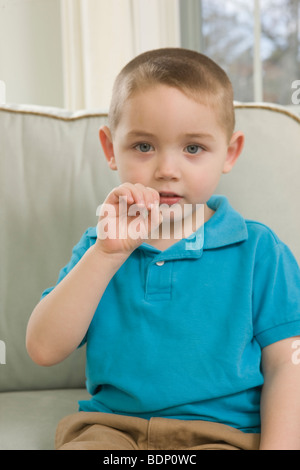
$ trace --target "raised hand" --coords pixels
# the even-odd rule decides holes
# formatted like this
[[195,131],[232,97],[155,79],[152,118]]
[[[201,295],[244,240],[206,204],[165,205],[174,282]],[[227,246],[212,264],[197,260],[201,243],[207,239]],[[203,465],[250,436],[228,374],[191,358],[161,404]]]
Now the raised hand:
[[159,193],[152,188],[146,187],[141,184],[123,183],[111,191],[104,202],[98,209],[99,220],[97,227],[97,241],[96,243],[101,250],[107,253],[126,253],[130,254],[133,251],[157,229],[162,221],[162,217],[159,210]]

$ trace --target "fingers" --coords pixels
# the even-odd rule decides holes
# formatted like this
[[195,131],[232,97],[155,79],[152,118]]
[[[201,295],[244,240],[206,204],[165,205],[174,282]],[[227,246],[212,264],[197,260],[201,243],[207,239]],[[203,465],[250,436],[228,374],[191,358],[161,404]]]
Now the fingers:
[[157,238],[157,231],[162,221],[162,217],[159,204],[159,193],[152,188],[146,187],[141,184],[124,183],[112,190],[107,197],[105,201],[100,207],[98,230],[101,240],[104,239],[107,246],[113,242],[113,249],[115,250],[117,245],[122,250],[129,247],[137,246],[145,239],[154,237]]
[[104,206],[111,204],[118,206],[117,213],[119,216],[127,218],[135,218],[140,214],[144,220],[148,219],[148,228],[150,231],[157,228],[162,222],[162,215],[159,208],[159,203],[160,199],[159,194],[156,190],[150,187],[146,187],[141,184],[124,183],[111,191],[106,200]]
[[145,202],[145,206],[149,209],[151,209],[153,205],[159,204],[160,199],[159,194],[155,189],[148,187],[146,187],[146,191],[144,194]]
[[139,183],[135,184],[128,183],[124,183],[119,186],[112,191],[107,198],[106,202],[117,203],[121,197],[126,199],[128,205],[135,204],[141,207],[145,207],[146,209],[151,210],[151,206],[159,202],[159,193],[155,190],[153,188],[147,187]]

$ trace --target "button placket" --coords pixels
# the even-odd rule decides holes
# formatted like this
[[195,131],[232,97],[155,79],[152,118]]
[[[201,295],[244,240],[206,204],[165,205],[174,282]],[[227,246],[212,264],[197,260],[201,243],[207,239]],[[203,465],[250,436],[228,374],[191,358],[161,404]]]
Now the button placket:
[[171,298],[172,280],[172,275],[171,277],[173,263],[170,261],[159,260],[153,262],[149,264],[147,272],[146,285],[146,289],[145,296],[147,300],[167,300]]

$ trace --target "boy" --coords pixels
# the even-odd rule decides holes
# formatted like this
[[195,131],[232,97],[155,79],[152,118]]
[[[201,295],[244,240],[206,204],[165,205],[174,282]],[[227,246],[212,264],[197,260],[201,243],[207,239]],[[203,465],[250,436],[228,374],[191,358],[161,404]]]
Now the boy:
[[231,208],[226,198],[213,195],[221,175],[231,170],[242,150],[244,139],[242,132],[235,132],[232,86],[225,72],[208,58],[193,51],[173,48],[145,52],[127,64],[116,79],[109,114],[109,127],[100,128],[100,140],[110,168],[119,172],[122,184],[108,195],[101,210],[97,229],[89,228],[74,250],[70,263],[61,271],[56,287],[44,292],[29,321],[27,333],[27,349],[33,360],[42,365],[51,365],[61,361],[80,345],[87,343],[87,387],[92,400],[80,402],[79,413],[66,418],[58,425],[56,449],[300,449],[300,369],[292,360],[293,348],[300,332],[300,275],[297,263],[289,250],[270,229],[259,223],[245,220]]

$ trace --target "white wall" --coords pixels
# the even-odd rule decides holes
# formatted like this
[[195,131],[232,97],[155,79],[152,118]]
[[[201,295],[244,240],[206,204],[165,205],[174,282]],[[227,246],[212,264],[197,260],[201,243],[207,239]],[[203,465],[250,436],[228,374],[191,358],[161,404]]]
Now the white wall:
[[63,106],[63,83],[60,12],[60,0],[0,0],[0,80],[4,81],[6,86],[6,103],[19,103],[55,106]]

